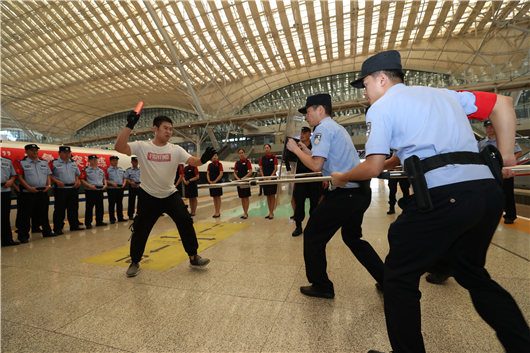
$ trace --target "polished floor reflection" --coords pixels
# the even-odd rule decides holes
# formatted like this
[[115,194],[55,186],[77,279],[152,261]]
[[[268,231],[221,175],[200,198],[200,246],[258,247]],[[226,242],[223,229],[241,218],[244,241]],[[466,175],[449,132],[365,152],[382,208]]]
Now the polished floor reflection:
[[[266,199],[253,188],[249,218],[244,221],[236,191],[227,189],[223,198],[221,218],[213,218],[213,204],[206,191],[201,191],[195,222],[248,223],[249,226],[204,250],[201,255],[211,258],[211,264],[204,270],[189,269],[187,260],[165,271],[142,269],[137,277],[126,278],[125,268],[81,262],[85,259],[128,245],[130,221],[84,231],[69,232],[54,238],[33,237],[28,244],[2,248],[1,348],[2,352],[283,352],[366,352],[371,349],[390,351],[385,326],[382,295],[376,290],[373,279],[357,261],[337,233],[327,247],[328,272],[335,285],[336,297],[332,300],[306,297],[299,292],[299,286],[307,285],[302,254],[303,237],[291,237],[294,226],[288,206],[282,206],[273,220],[266,219]],[[503,352],[494,333],[476,313],[466,291],[451,278],[443,285],[431,285],[422,277],[420,287],[422,294],[423,332],[428,352]],[[494,279],[511,292],[530,323],[530,221],[519,217],[515,223],[518,227],[499,226],[488,255],[487,268]],[[383,259],[388,251],[386,235],[389,224],[400,214],[388,215],[388,188],[381,181],[373,180],[373,200],[363,222],[363,234]],[[155,236],[172,230],[176,227],[168,217],[161,217],[150,235]]]

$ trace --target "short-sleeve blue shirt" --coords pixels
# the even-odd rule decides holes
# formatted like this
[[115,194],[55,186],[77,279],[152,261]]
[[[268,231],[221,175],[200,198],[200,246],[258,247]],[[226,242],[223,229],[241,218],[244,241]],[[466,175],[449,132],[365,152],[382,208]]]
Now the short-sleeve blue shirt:
[[[21,171],[16,173],[22,175],[27,184],[31,187],[44,187],[48,185],[47,180],[47,176],[52,174],[51,173],[47,160],[38,159],[36,163],[29,158],[25,158],[19,161]],[[30,192],[26,189],[22,189],[23,192]]]
[[[334,172],[346,172],[352,169],[360,163],[360,159],[351,139],[346,129],[338,124],[329,117],[326,117],[317,125],[311,138],[312,148],[312,157],[321,157],[325,158],[322,170],[322,176],[329,176]],[[349,182],[342,188],[355,188],[361,186],[357,183]]]
[[[74,184],[76,180],[76,176],[80,176],[80,172],[79,168],[74,160],[70,159],[66,162],[59,158],[52,161],[52,176],[62,182],[66,184]],[[64,189],[73,188],[73,186],[66,186],[59,189]]]
[[95,168],[90,167],[92,166],[88,166],[84,168],[84,178],[87,183],[91,185],[98,186],[104,186],[105,174],[104,170],[99,167]]
[[[125,175],[125,171],[120,167],[115,167],[111,166],[107,168],[107,180],[111,182],[115,183],[119,185],[123,185],[123,180]],[[110,185],[108,185],[107,189],[121,189],[121,187],[114,187]]]
[[[487,145],[492,145],[496,147],[497,147],[497,139],[492,140],[491,141],[487,135],[486,137],[478,142],[478,147],[481,152]],[[522,151],[521,147],[519,146],[517,142],[515,144],[514,150],[514,154],[515,154]]]
[[[1,182],[2,184],[6,182],[12,177],[17,175],[12,163],[12,161],[8,158],[2,157],[2,163]],[[6,188],[2,187],[0,192],[10,192],[12,188]]]
[[[417,86],[408,87],[403,84],[395,84],[385,94],[370,107],[367,116],[367,132],[366,155],[377,154],[383,154],[388,155],[390,149],[397,149],[399,158],[403,162],[412,155],[416,155],[421,159],[444,153],[464,151],[473,152],[478,152],[476,141],[467,116],[477,111],[474,94],[470,92],[458,92],[449,90]],[[467,181],[494,178],[486,165],[447,165],[424,174],[429,188]]]
[[[129,180],[136,183],[140,183],[140,178],[141,174],[140,167],[139,167],[136,169],[132,168],[134,167],[130,167],[126,169],[124,177]],[[130,187],[133,188],[135,188],[131,185]],[[138,188],[139,188],[139,186],[135,187]]]

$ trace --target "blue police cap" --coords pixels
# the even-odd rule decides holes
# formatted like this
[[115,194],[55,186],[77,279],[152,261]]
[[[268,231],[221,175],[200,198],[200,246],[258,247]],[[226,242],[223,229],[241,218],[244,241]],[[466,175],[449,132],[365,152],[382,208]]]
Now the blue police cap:
[[320,105],[332,107],[332,103],[331,96],[328,94],[316,94],[318,95],[314,95],[307,98],[305,107],[302,108],[298,110],[300,113],[305,114],[307,113],[307,108],[317,105],[318,106]]
[[60,146],[59,148],[59,152],[71,152],[71,147],[69,146]]
[[131,162],[134,161],[138,161],[137,157],[131,157]]
[[353,87],[358,88],[364,88],[363,79],[369,75],[377,71],[384,70],[402,70],[401,59],[400,53],[394,49],[389,51],[381,52],[371,57],[364,61],[362,65],[361,76],[360,78],[355,80],[350,83]]
[[493,125],[492,124],[490,120],[485,120],[483,124],[484,127],[489,126]]
[[89,155],[88,157],[89,161],[91,159],[96,159],[99,157],[96,155]]
[[110,159],[111,160],[115,159],[118,160],[119,160],[119,157],[117,156],[111,156]]

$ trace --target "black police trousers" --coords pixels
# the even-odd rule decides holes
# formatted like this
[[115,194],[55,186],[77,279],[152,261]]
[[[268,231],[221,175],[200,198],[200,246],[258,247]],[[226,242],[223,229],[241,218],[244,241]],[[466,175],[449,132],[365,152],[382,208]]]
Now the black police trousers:
[[361,226],[364,214],[371,202],[371,189],[367,187],[350,189],[338,188],[333,191],[326,191],[324,198],[311,215],[304,232],[304,256],[307,279],[317,291],[329,293],[334,293],[334,287],[327,274],[326,245],[341,226],[343,240],[358,260],[368,271],[378,283],[383,283],[383,276],[384,268],[383,263],[379,256],[368,242],[362,239],[362,230]]
[[138,196],[140,188],[134,188],[130,187],[129,189],[128,198],[128,209],[127,211],[129,219],[133,219],[134,217],[135,212],[136,208],[136,200]]
[[11,192],[2,192],[1,195],[1,241],[2,245],[10,243],[13,239],[10,221],[11,201]]
[[57,188],[54,195],[55,205],[53,216],[54,231],[60,231],[63,229],[65,216],[66,214],[70,227],[71,228],[77,228],[81,225],[78,219],[78,210],[79,206],[78,193],[78,189],[74,188]]
[[21,192],[18,198],[17,205],[17,209],[16,226],[18,230],[18,240],[29,240],[30,222],[30,218],[35,210],[38,217],[38,222],[42,227],[42,231],[43,235],[48,235],[52,233],[48,218],[49,204],[49,194],[40,191],[36,193],[26,192]]
[[425,351],[421,328],[420,298],[419,283],[420,277],[442,257],[450,263],[455,280],[468,291],[475,308],[479,314],[495,331],[500,341],[508,353],[527,352],[530,346],[530,330],[520,310],[511,295],[492,279],[484,267],[487,251],[502,214],[504,197],[501,189],[495,180],[487,179],[459,183],[433,188],[429,190],[434,208],[430,213],[419,213],[414,197],[400,199],[399,204],[403,212],[390,227],[388,235],[390,250],[385,262],[384,283],[384,304],[387,328],[393,352],[398,353],[421,353]]
[[516,206],[514,192],[514,178],[503,179],[503,184],[502,188],[504,193],[505,198],[504,209],[505,213],[504,218],[508,220],[515,220],[517,217],[516,210]]
[[189,256],[197,255],[198,243],[192,219],[183,201],[178,192],[176,192],[165,198],[161,199],[152,196],[140,188],[138,196],[138,213],[133,222],[133,233],[131,239],[130,254],[132,262],[138,262],[142,259],[148,237],[153,227],[163,213],[165,213],[172,218],[176,225],[183,245],[185,250]]
[[297,227],[301,227],[301,225],[305,217],[305,202],[306,198],[310,198],[310,206],[309,215],[311,215],[318,205],[319,200],[321,195],[320,183],[299,183],[295,184],[295,188],[293,194],[294,199],[296,207],[295,208],[294,217]]
[[389,191],[389,205],[394,206],[397,202],[396,198],[397,188],[398,182],[400,186],[403,194],[403,198],[410,195],[410,183],[408,179],[409,178],[393,178],[395,179],[391,179],[388,181]]
[[85,189],[86,204],[85,205],[85,225],[91,225],[93,218],[93,210],[95,206],[96,224],[103,222],[104,208],[103,199],[104,201],[104,193],[102,189],[95,190]]
[[121,189],[107,189],[108,199],[108,207],[109,217],[110,221],[116,221],[115,210],[116,209],[118,221],[123,219],[123,198],[124,190],[120,188]]

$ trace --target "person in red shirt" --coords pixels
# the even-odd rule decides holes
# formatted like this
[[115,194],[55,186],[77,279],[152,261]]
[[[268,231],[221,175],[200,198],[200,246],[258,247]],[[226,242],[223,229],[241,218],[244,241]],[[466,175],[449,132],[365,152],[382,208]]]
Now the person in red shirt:
[[[265,156],[261,157],[259,163],[261,176],[271,176],[276,175],[278,168],[278,162],[276,156],[271,153],[271,144],[265,144],[264,147]],[[269,219],[273,219],[273,212],[275,208],[275,197],[277,190],[277,185],[276,184],[272,185],[268,185],[264,186],[264,192],[267,197],[267,201],[269,210],[269,214],[265,218]]]
[[[235,163],[234,170],[234,176],[236,180],[240,180],[244,178],[248,178],[253,173],[251,163],[245,156],[245,150],[241,148],[237,151],[240,159]],[[244,214],[241,218],[246,219],[248,218],[249,198],[251,196],[251,192],[250,188],[242,188],[238,186],[237,188],[239,197],[243,208]]]
[[[222,179],[223,175],[223,165],[219,162],[218,158],[218,154],[214,154],[212,158],[212,163],[208,164],[207,175],[207,180],[209,184],[213,184],[217,183]],[[222,188],[209,188],[210,196],[213,198],[215,210],[215,215],[214,213],[213,218],[220,218],[221,198],[223,194]]]

